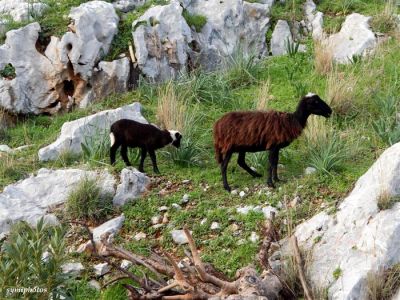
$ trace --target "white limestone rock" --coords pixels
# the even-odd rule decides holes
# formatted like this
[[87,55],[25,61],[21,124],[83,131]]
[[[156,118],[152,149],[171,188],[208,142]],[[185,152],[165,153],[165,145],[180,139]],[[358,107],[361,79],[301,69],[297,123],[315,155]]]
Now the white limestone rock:
[[[297,227],[295,231],[300,246],[310,250],[313,259],[309,264],[308,269],[312,284],[317,287],[329,287],[329,299],[366,299],[366,281],[368,272],[375,272],[391,266],[400,262],[400,254],[398,250],[400,246],[400,204],[396,203],[392,208],[380,211],[377,204],[380,195],[385,194],[393,196],[400,194],[400,142],[386,150],[372,166],[357,182],[353,190],[340,205],[336,215],[328,215],[323,212]],[[341,277],[337,280],[333,277],[333,273],[336,268],[341,268]],[[313,242],[318,235],[320,240],[317,244]]]
[[187,237],[186,236],[184,232],[184,230],[172,230],[171,233],[172,238],[175,243],[179,245],[182,245],[188,243]]
[[332,49],[334,61],[341,63],[350,63],[354,55],[360,55],[364,56],[373,51],[377,45],[377,40],[369,25],[369,20],[372,18],[356,13],[352,14],[347,16],[343,24],[341,29],[338,33],[330,35],[324,42],[328,47]]
[[309,32],[313,33],[312,34],[313,39],[317,40],[321,40],[324,36],[323,27],[323,13],[317,10],[316,4],[311,0],[307,0],[304,5],[304,9],[306,25]]
[[93,266],[94,272],[96,276],[102,276],[109,272],[111,269],[111,267],[106,262],[104,263],[100,263]]
[[144,174],[138,171],[134,167],[124,168],[121,172],[121,183],[117,186],[116,193],[113,199],[113,204],[116,206],[121,206],[125,204],[129,201],[138,198],[141,194],[147,190],[147,186],[150,181],[148,177]]
[[68,262],[70,263],[66,263],[61,266],[62,270],[63,273],[75,276],[79,275],[84,269],[84,266],[79,262]]
[[293,39],[288,22],[284,20],[278,20],[277,24],[276,25],[272,34],[271,43],[271,51],[273,56],[283,55],[287,54],[287,48],[289,44],[293,44]]
[[10,16],[13,21],[19,22],[31,20],[35,17],[41,16],[47,7],[45,3],[38,2],[34,2],[27,0],[0,0],[0,23],[5,22],[4,16]]
[[71,9],[69,17],[73,21],[70,26],[71,31],[66,33],[62,38],[60,44],[61,60],[65,66],[71,61],[73,67],[73,71],[75,75],[79,74],[82,79],[86,81],[91,77],[92,70],[95,64],[100,61],[102,57],[108,53],[112,41],[118,30],[118,26],[119,18],[112,4],[104,1],[89,1]]
[[113,4],[114,8],[126,13],[127,12],[131,11],[140,7],[144,5],[148,0],[115,0],[117,1],[113,1]]
[[138,102],[112,110],[107,110],[73,121],[64,123],[61,129],[61,134],[55,142],[39,150],[39,160],[42,161],[56,160],[63,152],[69,152],[75,154],[82,154],[82,143],[88,145],[101,138],[108,139],[109,131],[111,124],[121,119],[129,119],[144,123],[148,123],[141,114],[141,106]]
[[7,145],[0,145],[0,152],[11,153],[14,151]]
[[41,217],[45,218],[46,223],[54,224],[57,223],[57,218],[53,215],[48,213],[49,209],[57,206],[65,202],[71,192],[82,179],[87,178],[92,178],[98,180],[104,194],[114,194],[115,178],[107,172],[101,172],[87,171],[76,169],[64,169],[58,170],[40,169],[37,174],[13,184],[6,186],[0,196],[0,233],[9,231],[11,225],[19,221],[25,221],[34,226]]
[[97,227],[92,230],[93,235],[93,239],[95,242],[100,241],[101,241],[102,236],[109,233],[111,238],[117,234],[120,230],[121,229],[124,222],[125,218],[124,214],[121,214],[121,215],[110,220]]
[[181,73],[186,71],[189,47],[188,44],[192,41],[192,37],[190,29],[182,15],[182,8],[178,2],[173,0],[170,4],[162,6],[155,6],[149,9],[137,20],[133,22],[132,27],[133,31],[132,34],[134,42],[136,56],[138,65],[144,75],[153,80],[160,82],[176,77]]
[[225,63],[233,56],[238,53],[245,56],[253,55],[259,57],[268,55],[265,39],[266,33],[269,28],[269,14],[273,1],[263,1],[267,4],[259,3],[251,3],[240,0],[211,0],[207,1],[199,0],[192,0],[185,8],[192,14],[201,15],[207,18],[207,22],[200,32],[192,31],[193,37],[199,49],[194,49],[192,54],[197,62],[206,70],[213,70]]

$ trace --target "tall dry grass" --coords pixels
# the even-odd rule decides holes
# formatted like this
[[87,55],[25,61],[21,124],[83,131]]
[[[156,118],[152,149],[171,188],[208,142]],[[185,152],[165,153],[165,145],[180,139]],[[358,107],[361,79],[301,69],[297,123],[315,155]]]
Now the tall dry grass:
[[273,97],[271,93],[271,82],[269,78],[266,81],[262,82],[259,88],[258,88],[254,102],[254,108],[257,110],[267,110],[268,108],[269,101],[273,99]]
[[333,53],[332,48],[318,40],[314,42],[314,64],[316,72],[321,75],[326,75],[333,70]]
[[345,73],[341,72],[336,68],[333,68],[331,72],[327,75],[326,94],[326,98],[328,103],[332,108],[336,114],[344,115],[348,113],[354,106],[354,101],[356,93],[356,88],[358,83],[358,79],[354,72],[349,72]]
[[185,131],[187,123],[186,117],[187,113],[187,105],[184,100],[183,96],[177,92],[173,83],[169,82],[164,88],[160,89],[159,93],[159,97],[156,116],[159,123],[162,128],[172,130],[177,130],[181,132]]

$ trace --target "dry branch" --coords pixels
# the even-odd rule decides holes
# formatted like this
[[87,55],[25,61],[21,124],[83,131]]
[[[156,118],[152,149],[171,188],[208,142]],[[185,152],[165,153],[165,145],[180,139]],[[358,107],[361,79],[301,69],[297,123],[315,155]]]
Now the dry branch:
[[294,254],[295,259],[298,269],[300,280],[304,291],[305,297],[306,300],[311,300],[313,299],[312,294],[308,285],[303,268],[303,264],[300,252],[298,245],[297,238],[294,234],[291,238],[291,243]]

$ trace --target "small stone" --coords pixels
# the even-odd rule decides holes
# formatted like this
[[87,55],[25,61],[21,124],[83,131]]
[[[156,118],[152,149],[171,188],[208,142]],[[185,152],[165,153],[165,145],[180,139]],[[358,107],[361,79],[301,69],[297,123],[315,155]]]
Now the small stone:
[[109,263],[102,263],[98,264],[93,267],[94,269],[94,273],[98,276],[102,276],[110,271],[111,268],[110,267],[108,264]]
[[10,153],[14,151],[7,145],[0,145],[0,152],[3,152]]
[[230,231],[235,232],[239,230],[239,226],[235,223],[232,224],[228,227]]
[[281,209],[283,206],[282,202],[280,201],[279,201],[276,206],[278,209]]
[[239,194],[240,197],[242,198],[246,195],[244,191],[241,191]]
[[161,223],[162,219],[163,218],[159,215],[155,216],[154,215],[151,219],[151,224],[154,225]]
[[82,263],[78,262],[79,263],[69,262],[71,263],[66,263],[61,266],[62,270],[62,273],[66,274],[75,275],[79,275],[84,269]]
[[207,218],[205,218],[201,220],[200,225],[204,225],[207,221]]
[[158,211],[163,212],[168,210],[168,207],[166,206],[162,206],[158,208]]
[[120,267],[123,269],[127,270],[129,267],[133,265],[134,264],[130,261],[125,259],[123,260],[122,261]]
[[134,239],[137,241],[139,241],[146,238],[148,236],[143,232],[141,232],[137,234],[134,236]]
[[245,187],[244,191],[248,193],[249,192],[249,188],[247,187]]
[[210,229],[212,230],[216,230],[220,229],[220,226],[218,222],[212,222]]
[[171,206],[175,209],[177,210],[181,210],[182,208],[179,204],[175,203],[174,202]]
[[259,239],[259,237],[256,232],[252,232],[250,237],[249,240],[254,243],[257,243]]
[[315,173],[317,171],[316,168],[312,167],[307,167],[304,172],[306,174],[304,175],[309,175]]
[[297,195],[290,203],[290,207],[295,207],[301,202],[301,198]]
[[188,184],[192,181],[188,179],[184,180],[181,182],[184,184]]
[[237,195],[238,193],[239,192],[235,189],[231,191],[231,195]]
[[99,291],[101,290],[101,286],[99,282],[93,279],[89,281],[88,285],[94,289]]
[[50,259],[51,255],[52,254],[48,251],[46,251],[42,253],[42,257],[41,258],[44,263],[48,263]]
[[277,214],[278,212],[275,208],[271,206],[266,206],[268,207],[263,207],[262,210],[265,219],[271,219],[271,214],[273,213]]
[[156,224],[151,227],[154,229],[158,229],[164,226],[164,224]]
[[184,194],[181,201],[182,204],[185,204],[189,202],[189,195],[188,194]]
[[171,233],[172,238],[175,243],[180,245],[188,243],[187,237],[186,236],[184,232],[184,230],[172,230]]
[[168,215],[169,217],[168,213],[165,213],[162,220],[162,224],[167,224],[169,221]]
[[239,241],[238,239],[237,245],[243,245],[247,242],[246,241],[245,239],[240,239]]

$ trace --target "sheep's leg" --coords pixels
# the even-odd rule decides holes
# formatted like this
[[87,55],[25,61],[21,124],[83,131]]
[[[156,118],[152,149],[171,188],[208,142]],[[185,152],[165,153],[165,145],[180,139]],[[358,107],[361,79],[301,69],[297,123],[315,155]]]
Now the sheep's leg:
[[121,148],[121,155],[126,165],[127,166],[131,166],[131,164],[128,158],[127,151],[127,147],[126,145],[122,145]]
[[273,182],[272,178],[274,166],[274,150],[270,150],[269,153],[269,167],[268,172],[267,185],[270,187],[275,188],[275,186]]
[[245,158],[246,152],[239,152],[238,158],[237,162],[240,167],[241,167],[251,175],[251,176],[256,177],[262,177],[262,175],[251,169],[246,163]]
[[229,193],[231,190],[231,189],[229,185],[227,180],[227,176],[226,171],[227,173],[227,167],[230,160],[232,156],[232,152],[230,151],[228,151],[225,156],[221,164],[221,170],[223,182],[224,189],[228,191]]
[[156,155],[154,150],[150,150],[148,151],[150,156],[150,157],[152,161],[153,166],[153,170],[156,174],[160,174],[160,172],[157,166]]
[[141,157],[139,167],[139,171],[143,173],[145,172],[144,169],[144,162],[147,154],[147,150],[145,148],[141,148]]
[[114,143],[110,149],[110,161],[111,165],[114,165],[115,164],[116,156],[116,152],[118,149],[120,145],[116,143]]
[[278,177],[277,171],[278,167],[279,157],[279,149],[275,149],[277,150],[272,151],[273,157],[273,174],[272,172],[273,180],[276,182],[281,181]]

